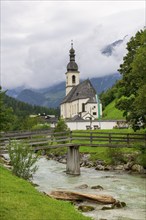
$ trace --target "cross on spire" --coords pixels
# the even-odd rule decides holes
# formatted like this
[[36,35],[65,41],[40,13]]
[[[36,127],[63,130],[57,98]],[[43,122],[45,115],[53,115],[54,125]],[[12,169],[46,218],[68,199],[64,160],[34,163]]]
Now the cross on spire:
[[73,48],[73,40],[71,40],[71,48]]

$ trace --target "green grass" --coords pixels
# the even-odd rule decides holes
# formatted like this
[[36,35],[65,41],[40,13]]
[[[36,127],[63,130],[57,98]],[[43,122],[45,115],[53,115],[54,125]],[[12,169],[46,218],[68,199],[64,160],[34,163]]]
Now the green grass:
[[110,104],[106,106],[105,110],[103,111],[103,115],[102,119],[112,119],[110,120],[115,119],[115,120],[118,119],[125,119],[123,116],[123,111],[121,111],[116,108],[115,107],[115,100],[113,100]]
[[[82,143],[82,147],[81,145],[79,149],[81,153],[90,154],[90,160],[94,162],[94,161],[101,160],[105,161],[106,164],[111,164],[113,163],[113,159],[112,156],[116,157],[115,156],[116,153],[117,157],[117,161],[119,158],[119,160],[127,162],[128,160],[127,155],[131,154],[135,154],[135,152],[140,153],[140,146],[143,146],[144,143],[135,142],[132,146],[134,148],[128,148],[125,146],[124,148],[109,150],[109,147],[103,147],[101,146],[97,147],[85,146],[83,145],[89,143],[89,141],[84,138],[81,140],[73,140],[72,143],[76,143],[78,144]],[[119,133],[124,135],[122,135],[123,137],[126,132],[126,134],[129,133],[134,134],[135,132],[131,129],[106,129],[102,130],[96,130],[91,132],[94,132],[93,136],[96,136],[98,133],[98,136],[105,135],[103,134],[99,134],[102,133]],[[57,156],[65,154],[67,150],[67,148],[58,148],[56,149],[52,149],[48,150],[48,153],[52,153]],[[84,132],[84,131],[76,130],[77,131],[73,131],[73,135],[74,135],[78,136],[75,138],[78,139],[78,137],[84,136],[86,137],[90,136],[90,130],[85,131],[85,134],[80,132]],[[95,144],[97,143],[100,144],[105,144],[109,142],[97,141],[92,142]],[[145,133],[145,130],[139,130],[141,131],[137,131],[136,133]]]
[[1,196],[0,203],[0,219],[3,220],[75,220],[73,219],[80,220],[86,220],[91,218],[89,218],[84,216],[75,209],[72,204],[68,202],[58,201],[54,199],[49,198],[48,196],[44,195],[36,190],[30,183],[11,174],[12,173],[4,168],[5,167],[0,166],[0,174],[1,178],[0,183],[0,192]]
[[[112,154],[115,155],[115,151],[113,148],[113,154],[109,149],[109,147],[99,147],[83,146],[84,145],[80,146],[80,152],[90,154],[90,160],[94,162],[94,161],[101,160],[105,161],[106,164],[112,164],[113,162]],[[138,142],[133,144],[133,148],[129,148],[125,147],[124,148],[116,149],[117,151],[117,160],[120,159],[126,162],[127,162],[127,155],[130,154],[135,154],[135,152],[141,153],[140,152],[139,146],[142,145]],[[98,132],[99,134],[98,136],[104,135],[100,133],[118,133],[122,134],[127,133],[135,133],[132,129],[105,129],[103,130],[97,130],[92,132],[95,132],[95,136]],[[75,143],[89,143],[89,141],[85,140],[77,140],[79,141],[75,141]],[[141,130],[136,132],[137,133],[145,133],[145,130]],[[75,131],[76,133],[76,135],[82,135],[84,134],[80,134],[80,131]],[[90,131],[88,130],[86,134],[86,136],[88,136],[90,135]],[[98,141],[97,143],[100,144],[107,143],[102,141],[103,142]],[[96,140],[95,142],[92,143],[96,143]],[[141,144],[143,145],[143,143]]]

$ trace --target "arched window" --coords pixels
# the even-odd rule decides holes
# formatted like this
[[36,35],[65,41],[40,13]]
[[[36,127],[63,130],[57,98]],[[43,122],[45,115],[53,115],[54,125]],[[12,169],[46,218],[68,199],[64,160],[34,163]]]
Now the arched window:
[[72,77],[72,83],[76,83],[76,78],[74,74]]

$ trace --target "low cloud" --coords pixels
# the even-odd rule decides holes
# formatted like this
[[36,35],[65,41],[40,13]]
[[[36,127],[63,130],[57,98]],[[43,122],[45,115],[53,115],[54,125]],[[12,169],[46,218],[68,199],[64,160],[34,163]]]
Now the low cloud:
[[[54,2],[18,2],[11,1],[13,2],[3,2],[2,7],[2,45],[1,76],[2,86],[6,88],[13,88],[21,86],[36,88],[42,88],[50,86],[55,83],[65,80],[66,67],[69,61],[69,53],[71,40],[74,40],[74,48],[76,52],[76,61],[79,67],[81,78],[88,78],[106,75],[116,72],[126,53],[126,44],[132,35],[133,35],[144,26],[144,18],[145,14],[142,2],[137,10],[136,6],[136,2],[129,5],[121,2],[121,12],[119,8],[119,3],[110,2],[105,6],[100,2],[93,2],[89,4],[85,1],[80,5],[76,2]],[[104,56],[101,52],[102,48],[118,40],[123,39],[124,35],[129,35],[121,44],[114,48],[114,50],[111,56]]]

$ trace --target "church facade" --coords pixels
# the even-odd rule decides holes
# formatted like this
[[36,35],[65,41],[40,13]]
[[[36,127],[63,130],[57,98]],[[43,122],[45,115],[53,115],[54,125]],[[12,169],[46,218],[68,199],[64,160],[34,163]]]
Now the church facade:
[[69,52],[70,54],[70,60],[67,66],[67,72],[65,73],[66,77],[66,94],[65,98],[61,101],[60,107],[61,117],[65,119],[72,119],[74,118],[82,120],[87,120],[92,119],[92,120],[100,118],[102,114],[102,105],[99,100],[95,90],[91,83],[89,79],[88,79],[84,81],[80,82],[80,73],[78,70],[78,66],[75,61],[75,51],[73,47],[73,44],[71,44],[71,48]]

